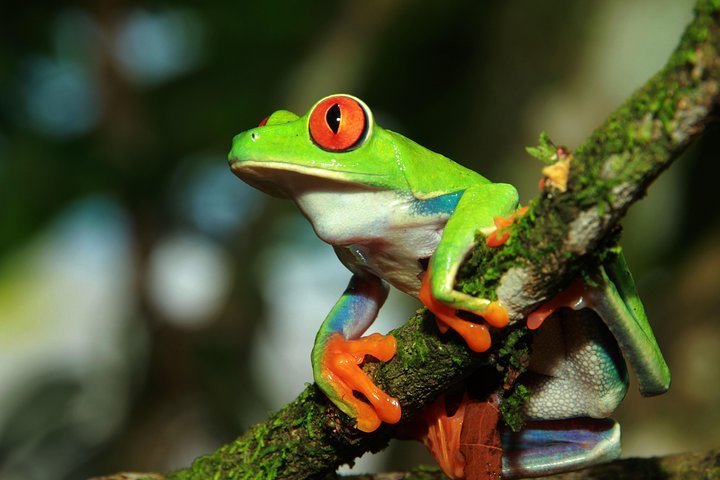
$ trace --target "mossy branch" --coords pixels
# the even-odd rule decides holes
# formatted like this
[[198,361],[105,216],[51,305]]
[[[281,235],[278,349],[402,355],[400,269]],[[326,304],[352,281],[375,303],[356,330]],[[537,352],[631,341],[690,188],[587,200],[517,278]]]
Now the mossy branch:
[[[720,0],[698,0],[695,15],[665,67],[610,116],[575,153],[559,151],[569,167],[567,182],[549,184],[514,228],[512,238],[503,248],[491,249],[480,245],[464,273],[463,288],[484,296],[496,297],[508,308],[514,320],[519,320],[594,262],[629,206],[643,196],[647,187],[706,127],[718,105],[720,70]],[[196,460],[191,467],[156,478],[177,479],[282,478],[291,479],[320,478],[365,452],[383,449],[397,428],[385,425],[370,435],[355,430],[353,422],[331,405],[313,384],[293,402],[228,445]],[[405,420],[453,384],[466,377],[497,352],[497,345],[485,355],[472,355],[453,335],[439,336],[431,316],[421,312],[394,333],[398,342],[398,355],[386,364],[370,362],[364,367],[379,386],[400,400]],[[523,326],[521,320],[504,330],[511,331]]]
[[[683,453],[659,457],[619,459],[605,464],[598,465],[581,470],[542,477],[546,480],[592,480],[610,478],[617,480],[654,480],[660,478],[664,480],[712,480],[720,478],[720,447],[706,451]],[[439,468],[419,467],[411,472],[391,472],[375,474],[357,475],[335,478],[345,480],[446,480],[447,478]],[[94,480],[164,480],[162,475],[150,476],[146,474],[125,473],[106,477],[101,477]],[[332,476],[325,480],[333,480]]]

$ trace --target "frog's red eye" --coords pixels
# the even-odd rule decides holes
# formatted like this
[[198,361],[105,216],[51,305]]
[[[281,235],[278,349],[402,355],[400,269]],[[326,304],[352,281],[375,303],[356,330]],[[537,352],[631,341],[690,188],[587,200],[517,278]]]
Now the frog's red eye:
[[318,104],[311,113],[309,119],[309,130],[313,140],[323,149],[331,151],[345,151],[357,145],[361,140],[367,128],[367,118],[364,108],[353,98],[339,95],[327,98]]
[[266,125],[269,119],[269,115],[262,120],[261,121],[258,125],[258,127],[262,127]]

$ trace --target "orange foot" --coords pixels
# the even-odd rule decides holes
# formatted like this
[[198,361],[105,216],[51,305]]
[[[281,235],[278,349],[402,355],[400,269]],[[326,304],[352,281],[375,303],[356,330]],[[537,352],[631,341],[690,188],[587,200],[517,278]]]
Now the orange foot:
[[[428,269],[423,276],[419,296],[421,301],[435,316],[438,327],[442,333],[447,332],[450,327],[463,337],[470,349],[476,352],[483,352],[489,349],[491,342],[488,326],[459,318],[455,309],[440,302],[432,295],[430,283],[430,274]],[[509,321],[508,313],[499,301],[492,301],[483,312],[472,312],[481,316],[491,325],[498,328],[506,326]]]
[[525,215],[528,209],[528,205],[524,207],[520,208],[514,213],[506,217],[495,217],[494,222],[496,229],[486,238],[486,245],[490,247],[498,247],[503,245],[508,240],[510,233],[509,227],[514,224],[518,217]]
[[[334,398],[354,411],[358,429],[365,432],[371,432],[377,429],[382,422],[397,423],[401,416],[401,408],[397,399],[390,396],[376,386],[359,366],[363,362],[365,355],[370,355],[384,362],[389,361],[396,353],[396,341],[392,335],[373,334],[356,340],[348,340],[336,333],[329,338],[322,357],[323,376],[335,393]],[[367,402],[355,396],[356,391],[364,396]]]
[[576,310],[581,309],[585,307],[585,300],[586,290],[585,285],[581,278],[576,278],[566,289],[545,303],[527,317],[527,325],[529,329],[534,330],[539,328],[547,317],[556,310],[562,307],[567,307]]

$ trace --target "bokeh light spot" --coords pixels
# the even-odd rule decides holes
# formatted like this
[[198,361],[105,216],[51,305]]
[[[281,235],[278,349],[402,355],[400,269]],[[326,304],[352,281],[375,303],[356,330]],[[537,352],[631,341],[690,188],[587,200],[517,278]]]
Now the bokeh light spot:
[[230,261],[222,248],[207,238],[196,234],[183,233],[174,235],[159,243],[151,253],[149,277],[149,292],[156,307],[161,310],[169,322],[181,327],[196,328],[205,325],[220,306],[224,304],[230,289],[231,270]]
[[204,233],[216,237],[227,237],[235,234],[240,227],[249,224],[260,212],[264,198],[261,193],[240,181],[230,172],[225,158],[218,155],[207,159],[198,159],[197,165],[181,171],[174,194],[176,203],[192,225]]
[[158,12],[149,12],[145,10],[136,10],[127,17],[121,28],[116,40],[115,54],[121,68],[128,77],[141,84],[155,84],[163,82],[188,71],[198,64],[202,51],[203,27],[197,15],[188,10],[170,10]]
[[75,136],[85,133],[95,126],[101,111],[101,99],[96,83],[86,68],[80,64],[65,60],[52,60],[42,56],[31,62],[28,69],[24,90],[25,110],[32,127],[44,133],[56,136]]

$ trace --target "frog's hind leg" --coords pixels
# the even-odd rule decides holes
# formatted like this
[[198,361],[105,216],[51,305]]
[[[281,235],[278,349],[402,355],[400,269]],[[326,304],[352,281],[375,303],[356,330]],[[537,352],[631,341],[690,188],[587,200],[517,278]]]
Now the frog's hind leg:
[[625,358],[637,375],[639,389],[642,395],[649,396],[665,393],[670,385],[670,373],[645,313],[642,303],[635,288],[635,284],[621,250],[618,248],[600,270],[596,286],[588,289],[586,300],[587,306],[597,312],[604,321],[617,342]]
[[607,261],[601,266],[593,277],[590,286],[578,278],[564,291],[528,316],[527,324],[530,329],[537,329],[551,313],[561,307],[569,307],[575,309],[587,308],[596,312],[606,325],[626,360],[637,374],[640,392],[646,396],[657,395],[666,392],[670,384],[670,373],[646,316],[621,249],[617,247],[610,255]]
[[[512,475],[545,474],[560,468],[567,470],[606,461],[620,453],[619,427],[610,420],[598,420],[611,415],[627,391],[628,377],[624,359],[637,373],[640,391],[645,395],[660,394],[668,389],[670,378],[668,368],[658,347],[621,251],[616,249],[587,286],[579,278],[564,292],[551,300],[528,317],[528,326],[535,330],[548,319],[535,336],[529,370],[520,380],[532,393],[525,407],[526,415],[531,421],[523,431],[516,434],[506,434],[506,440],[516,445],[508,445],[508,473]],[[588,423],[594,428],[576,428],[578,422]],[[550,423],[536,424],[531,420],[554,420]]]
[[561,309],[546,321],[533,340],[532,353],[528,370],[519,381],[533,392],[525,407],[526,416],[530,419],[547,420],[586,416],[597,418],[604,418],[611,414],[626,395],[628,383],[628,373],[617,343],[598,315],[590,309],[579,310]]
[[623,399],[627,391],[628,379],[627,370],[616,342],[605,325],[595,312],[588,309],[578,311],[562,308],[548,319],[533,339],[533,351],[528,371],[517,381],[530,389],[531,395],[525,406],[525,415],[529,421],[522,431],[516,433],[506,432],[504,438],[505,463],[504,472],[509,477],[540,475],[580,468],[616,458],[620,452],[619,427],[611,420],[603,418],[610,415]]
[[[579,311],[563,308],[550,317],[534,337],[532,355],[528,371],[517,381],[528,388],[531,393],[523,410],[528,422],[520,432],[514,433],[507,430],[503,433],[503,475],[509,478],[541,475],[580,468],[616,458],[620,452],[619,426],[607,418],[622,400],[627,390],[628,375],[619,348],[605,325],[595,312],[587,309]],[[431,435],[424,440],[450,478],[460,478],[464,465],[457,460],[458,441],[464,418],[462,407],[450,416],[444,410],[445,405],[443,400],[423,413]]]

